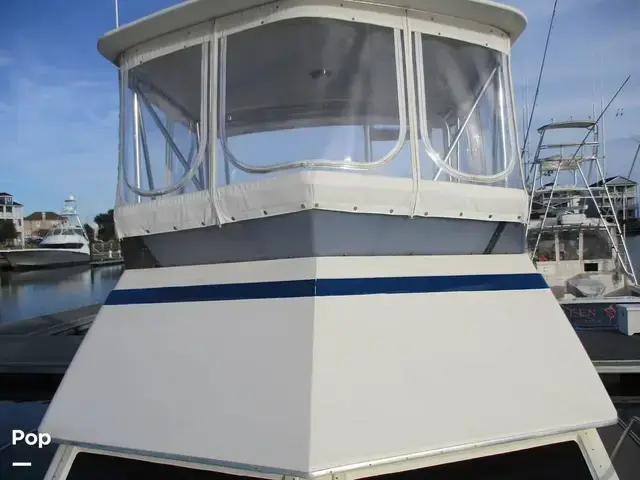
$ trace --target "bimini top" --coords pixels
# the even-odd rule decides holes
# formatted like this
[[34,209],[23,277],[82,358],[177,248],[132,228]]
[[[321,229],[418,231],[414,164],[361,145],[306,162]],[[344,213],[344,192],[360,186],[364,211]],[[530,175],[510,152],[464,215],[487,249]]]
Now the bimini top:
[[[119,56],[131,47],[174,31],[250,8],[271,3],[274,0],[191,0],[161,11],[131,23],[121,28],[108,32],[98,41],[98,48],[102,55],[117,64]],[[376,0],[377,4],[406,8],[455,17],[495,27],[508,34],[513,43],[525,28],[527,20],[524,14],[518,9],[488,0]],[[364,3],[359,0],[345,0],[355,3]]]
[[538,133],[541,133],[546,130],[561,129],[581,129],[592,128],[597,124],[591,120],[573,120],[569,121],[554,122],[544,125],[538,128]]

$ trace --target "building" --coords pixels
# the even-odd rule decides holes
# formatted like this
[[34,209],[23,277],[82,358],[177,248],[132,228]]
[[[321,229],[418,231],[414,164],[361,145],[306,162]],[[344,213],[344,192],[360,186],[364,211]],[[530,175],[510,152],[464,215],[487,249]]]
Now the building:
[[591,187],[596,187],[596,191],[600,191],[600,195],[595,195],[598,205],[609,221],[613,221],[613,217],[610,212],[610,204],[602,185],[606,184],[610,198],[619,221],[627,221],[636,219],[638,215],[638,183],[623,176],[613,176],[601,181],[591,184]]
[[0,192],[0,221],[5,220],[9,220],[13,221],[18,237],[14,242],[17,245],[24,245],[24,229],[23,206],[22,204],[16,202],[11,194],[6,192]]
[[42,237],[51,229],[61,224],[65,221],[65,217],[51,211],[42,211],[38,212],[35,212],[24,218],[24,232],[25,238],[37,238]]

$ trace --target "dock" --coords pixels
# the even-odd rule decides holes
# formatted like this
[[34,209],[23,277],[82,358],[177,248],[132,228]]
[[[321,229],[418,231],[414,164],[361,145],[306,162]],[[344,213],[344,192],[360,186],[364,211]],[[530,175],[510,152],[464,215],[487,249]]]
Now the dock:
[[112,266],[116,265],[120,265],[124,264],[123,258],[91,258],[90,265],[91,267]]
[[6,324],[0,324],[0,376],[9,375],[63,375],[74,356],[83,338],[83,334],[89,328],[101,306],[97,304],[81,308]]
[[119,242],[117,241],[110,241],[108,242],[95,242],[91,244],[91,251],[90,266],[95,267],[115,265],[120,265],[124,263]]
[[599,330],[597,331],[578,331],[577,333],[585,349],[589,355],[598,373],[603,374],[636,374],[640,373],[640,335],[629,336],[617,331],[611,331]]

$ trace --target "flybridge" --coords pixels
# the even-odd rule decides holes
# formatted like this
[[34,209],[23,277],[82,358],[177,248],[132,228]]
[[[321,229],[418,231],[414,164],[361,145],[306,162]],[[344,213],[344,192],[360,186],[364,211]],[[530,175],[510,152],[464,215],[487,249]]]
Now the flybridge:
[[[428,2],[280,1],[189,1],[106,35],[99,49],[120,67],[121,102],[119,187],[115,217],[127,268],[76,355],[40,427],[62,445],[46,479],[76,480],[83,470],[150,476],[170,473],[208,478],[235,475],[265,478],[354,479],[426,468],[433,475],[476,473],[494,461],[496,475],[525,469],[542,477],[566,468],[572,479],[600,475],[611,465],[594,428],[614,422],[617,415],[594,369],[549,289],[523,250],[527,204],[517,150],[509,48],[526,23],[518,11],[487,2],[465,0]],[[450,421],[465,410],[464,422]]]

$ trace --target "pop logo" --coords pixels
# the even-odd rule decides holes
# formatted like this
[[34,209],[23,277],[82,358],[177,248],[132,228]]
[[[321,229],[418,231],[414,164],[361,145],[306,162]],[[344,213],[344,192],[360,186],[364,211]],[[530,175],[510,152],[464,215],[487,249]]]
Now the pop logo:
[[20,442],[24,441],[25,444],[29,446],[36,446],[40,449],[50,444],[51,442],[51,436],[46,433],[26,433],[21,430],[12,430],[12,445],[16,445]]

